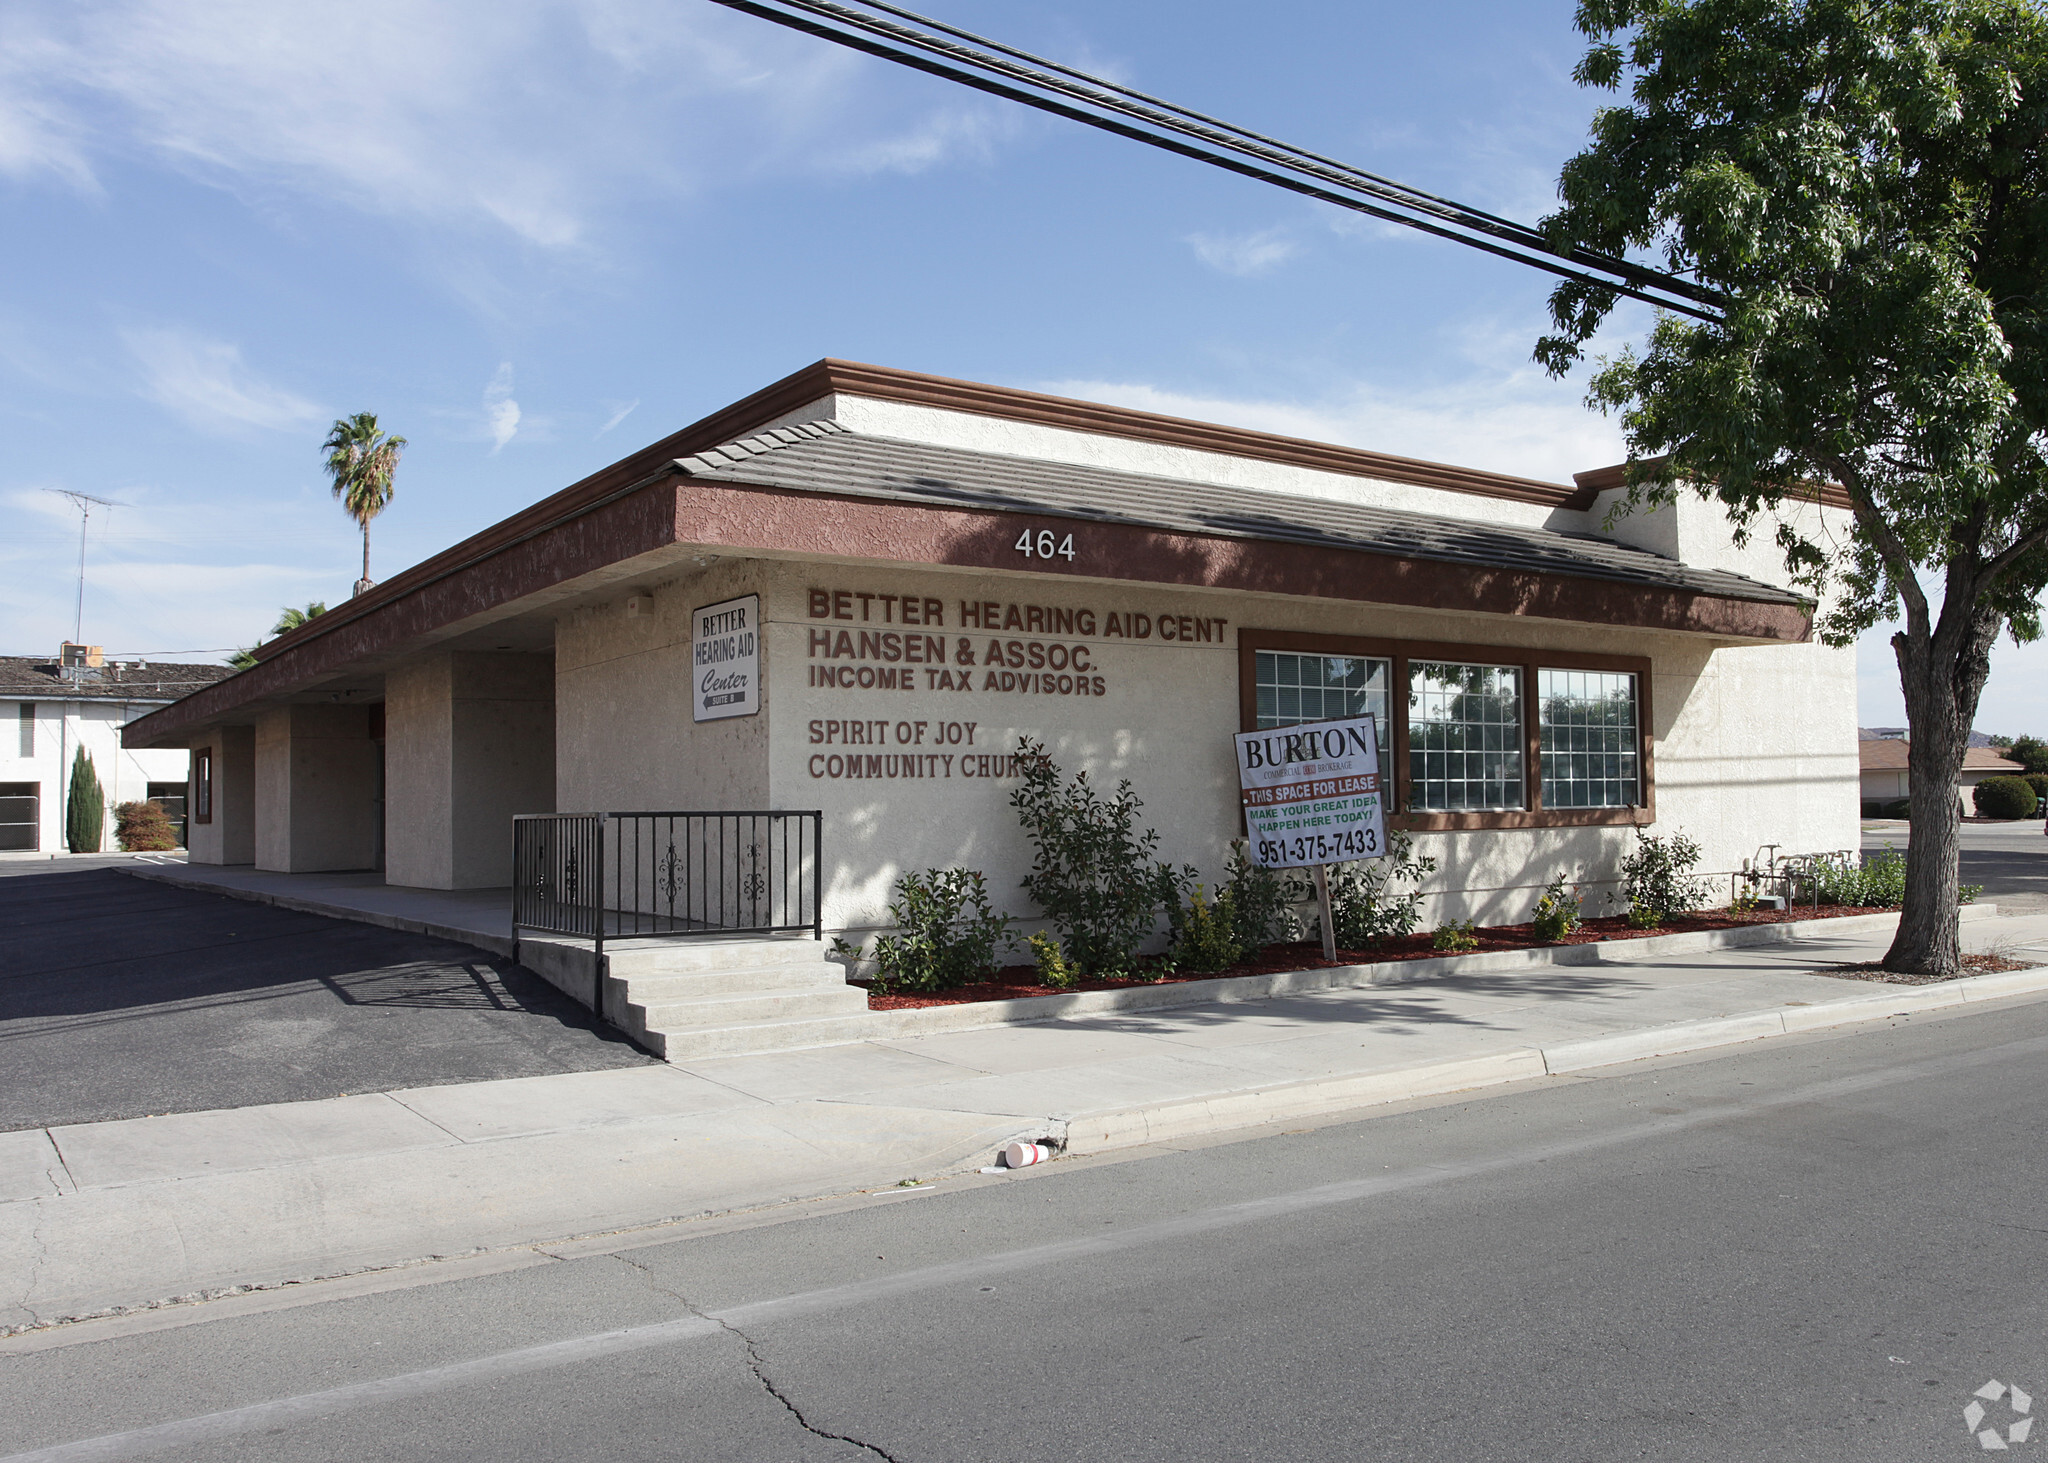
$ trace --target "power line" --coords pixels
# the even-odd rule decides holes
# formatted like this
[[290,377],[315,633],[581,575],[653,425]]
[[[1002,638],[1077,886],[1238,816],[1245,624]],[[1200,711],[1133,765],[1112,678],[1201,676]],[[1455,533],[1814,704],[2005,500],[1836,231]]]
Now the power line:
[[915,24],[878,18],[828,0],[713,0],[720,5],[932,75],[1372,217],[1454,241],[1550,273],[1699,319],[1716,321],[1721,295],[1691,280],[1585,249],[1554,250],[1541,230],[1414,188],[930,19],[879,0],[856,0],[865,7]]

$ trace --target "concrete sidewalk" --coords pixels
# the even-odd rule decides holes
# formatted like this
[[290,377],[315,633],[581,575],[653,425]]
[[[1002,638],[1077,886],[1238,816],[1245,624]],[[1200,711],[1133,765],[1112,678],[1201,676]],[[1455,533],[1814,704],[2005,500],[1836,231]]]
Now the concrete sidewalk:
[[499,955],[513,954],[510,888],[448,891],[386,884],[382,873],[368,871],[319,874],[288,874],[262,871],[249,866],[194,865],[180,860],[131,866],[124,870],[138,877],[301,911],[369,923],[387,928],[464,942]]
[[[881,1187],[982,1165],[1009,1138],[1053,1137],[1084,1153],[1300,1118],[1946,1006],[2048,993],[2048,968],[1915,988],[1816,976],[1815,966],[1880,956],[1885,932],[1828,933],[1824,925],[1794,944],[1632,958],[1629,944],[1605,946],[1601,963],[1454,975],[1423,984],[1342,989],[1249,1002],[1093,1014],[1040,1024],[902,1037],[746,1057],[529,1078],[0,1134],[0,1327],[25,1328],[120,1309]],[[2048,916],[1966,922],[1966,944],[2048,964]]]

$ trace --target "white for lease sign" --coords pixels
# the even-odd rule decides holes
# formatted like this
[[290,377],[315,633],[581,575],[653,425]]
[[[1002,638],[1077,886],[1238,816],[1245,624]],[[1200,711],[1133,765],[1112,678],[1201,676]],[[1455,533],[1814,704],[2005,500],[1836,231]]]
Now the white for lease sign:
[[1368,716],[1237,734],[1235,739],[1243,807],[1253,862],[1266,867],[1307,867],[1381,855],[1386,850],[1375,718]]
[[695,609],[692,620],[692,657],[694,721],[753,715],[759,711],[759,598],[755,594]]

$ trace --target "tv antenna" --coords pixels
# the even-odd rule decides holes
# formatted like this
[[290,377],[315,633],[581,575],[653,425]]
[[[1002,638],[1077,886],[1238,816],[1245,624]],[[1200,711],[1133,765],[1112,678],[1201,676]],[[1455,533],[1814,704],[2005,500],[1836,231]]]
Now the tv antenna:
[[80,553],[73,644],[82,643],[82,613],[85,578],[86,537],[91,509],[95,506],[111,509],[124,505],[75,490],[63,489],[44,489],[70,499],[81,513]]

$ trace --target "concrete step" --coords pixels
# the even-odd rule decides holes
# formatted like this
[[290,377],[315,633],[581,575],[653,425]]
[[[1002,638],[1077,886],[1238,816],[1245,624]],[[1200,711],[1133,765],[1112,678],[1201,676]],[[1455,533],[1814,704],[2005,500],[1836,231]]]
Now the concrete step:
[[672,1031],[727,1027],[745,1023],[786,1021],[847,1015],[866,1011],[866,992],[846,985],[838,990],[816,990],[710,996],[645,1004],[634,998],[628,1002],[634,1024],[647,1031]]
[[746,969],[693,971],[681,973],[633,974],[622,982],[614,970],[612,977],[615,987],[623,985],[631,1000],[643,1004],[726,994],[848,989],[843,965],[818,960],[808,965],[763,966]]
[[825,961],[826,944],[806,937],[671,936],[658,938],[608,941],[605,954],[612,977],[626,980],[644,975],[682,974],[811,965]]
[[759,1022],[725,1027],[682,1029],[652,1029],[635,1035],[651,1050],[672,1064],[710,1057],[743,1055],[862,1041],[874,1038],[876,1031],[865,1012],[855,1015]]

